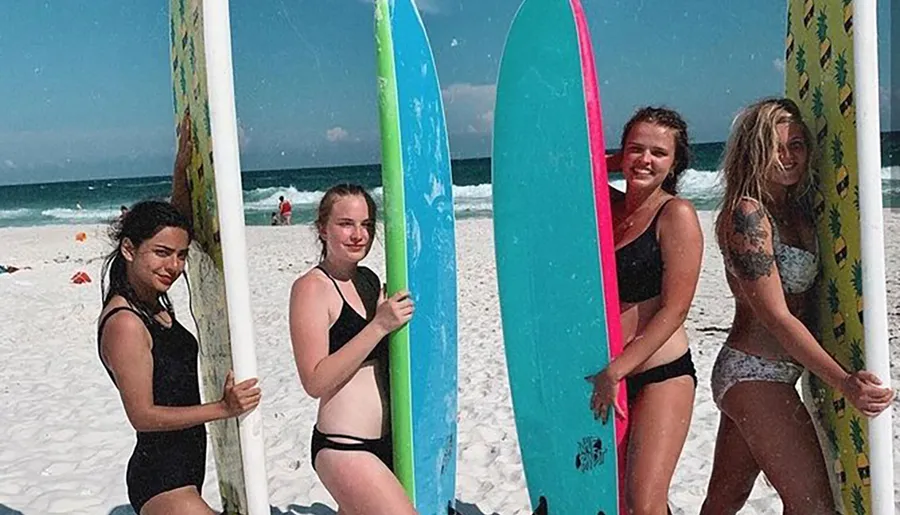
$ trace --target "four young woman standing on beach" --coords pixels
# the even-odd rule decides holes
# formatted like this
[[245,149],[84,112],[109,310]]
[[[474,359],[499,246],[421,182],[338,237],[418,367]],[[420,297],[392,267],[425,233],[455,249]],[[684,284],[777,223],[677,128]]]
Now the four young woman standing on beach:
[[[702,514],[736,513],[744,504],[760,471],[764,471],[781,497],[787,513],[833,512],[825,464],[808,414],[794,387],[804,367],[844,394],[864,415],[874,416],[890,406],[894,394],[868,372],[847,373],[820,347],[813,334],[813,287],[819,275],[816,236],[804,199],[810,184],[811,138],[796,106],[786,99],[759,101],[740,114],[728,142],[724,165],[726,184],[724,207],[716,222],[716,239],[725,259],[727,280],[736,300],[734,322],[711,375],[712,394],[721,414],[712,475]],[[697,380],[684,325],[697,287],[703,251],[703,236],[694,206],[676,196],[677,180],[689,164],[687,124],[673,110],[644,107],[625,125],[620,153],[609,159],[610,168],[621,168],[627,184],[625,195],[614,195],[612,204],[624,352],[591,378],[595,386],[590,408],[604,419],[614,410],[619,382],[625,378],[631,415],[625,494],[633,514],[665,512],[668,489],[689,430]],[[340,514],[416,513],[392,471],[387,336],[410,320],[414,309],[407,291],[386,299],[378,275],[358,263],[369,253],[375,234],[376,205],[361,186],[338,185],[322,197],[315,226],[323,250],[319,264],[296,280],[290,293],[290,332],[298,374],[306,393],[320,401],[311,444],[311,464],[340,507]],[[189,138],[181,137],[175,169],[173,204],[154,202],[136,204],[120,221],[114,236],[118,248],[108,258],[109,279],[98,329],[99,354],[122,397],[129,419],[138,433],[138,444],[128,466],[127,481],[131,505],[142,515],[177,509],[182,513],[211,513],[200,495],[205,469],[205,422],[244,413],[258,405],[260,394],[252,379],[235,386],[229,377],[222,401],[201,405],[196,374],[197,342],[176,320],[166,292],[183,271],[191,233],[184,186],[185,157],[190,155]]]

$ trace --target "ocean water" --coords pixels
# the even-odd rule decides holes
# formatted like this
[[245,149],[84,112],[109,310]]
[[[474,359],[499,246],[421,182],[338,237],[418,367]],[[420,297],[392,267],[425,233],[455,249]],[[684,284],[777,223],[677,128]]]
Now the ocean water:
[[[104,223],[118,216],[120,204],[128,206],[142,199],[166,199],[171,191],[171,177],[143,177],[137,178],[92,180],[9,186],[0,186],[0,227],[60,224],[85,224]],[[248,225],[268,225],[282,195],[291,200],[294,210],[293,223],[306,223],[312,221],[317,203],[326,189],[337,182],[355,182],[370,189],[377,203],[381,205],[380,166],[376,165],[284,170],[246,171],[242,173],[245,220]],[[458,218],[491,216],[490,158],[455,160],[452,164],[455,206]],[[718,167],[725,143],[694,144],[692,167],[683,174],[679,182],[679,194],[693,201],[699,210],[716,209],[720,196]],[[900,132],[882,134],[882,189],[885,208],[900,208]],[[623,189],[624,179],[615,173],[610,178],[613,185]]]

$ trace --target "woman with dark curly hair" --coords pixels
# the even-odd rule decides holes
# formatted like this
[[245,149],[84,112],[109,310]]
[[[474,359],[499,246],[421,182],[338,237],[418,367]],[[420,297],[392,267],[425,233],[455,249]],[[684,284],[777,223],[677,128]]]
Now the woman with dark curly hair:
[[667,508],[668,489],[689,430],[696,385],[696,375],[684,326],[698,282],[703,250],[703,238],[696,211],[690,202],[677,196],[677,181],[690,162],[687,125],[677,112],[664,108],[644,107],[637,112],[624,127],[620,152],[608,159],[608,169],[622,169],[626,182],[626,193],[611,196],[620,310],[624,351],[606,368],[590,378],[595,386],[590,406],[600,418],[606,419],[611,407],[618,415],[624,411],[616,404],[619,382],[625,378],[630,420],[624,485],[627,504],[633,514],[660,514]]

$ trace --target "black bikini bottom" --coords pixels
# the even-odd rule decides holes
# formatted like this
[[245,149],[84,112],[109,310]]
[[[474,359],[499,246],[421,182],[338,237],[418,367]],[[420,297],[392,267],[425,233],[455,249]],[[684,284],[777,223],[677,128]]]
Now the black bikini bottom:
[[690,349],[684,355],[673,361],[647,370],[633,375],[626,378],[628,402],[629,406],[634,402],[641,390],[647,385],[662,382],[674,378],[682,376],[689,376],[693,379],[695,388],[697,385],[696,371],[691,356]]
[[[315,460],[318,453],[323,449],[331,449],[339,451],[363,451],[371,453],[380,459],[387,467],[393,471],[393,456],[391,435],[387,435],[377,439],[365,439],[354,436],[339,434],[327,434],[320,432],[314,425],[311,444],[311,460],[314,471],[315,469]],[[336,438],[350,440],[352,443],[341,442],[333,440]]]

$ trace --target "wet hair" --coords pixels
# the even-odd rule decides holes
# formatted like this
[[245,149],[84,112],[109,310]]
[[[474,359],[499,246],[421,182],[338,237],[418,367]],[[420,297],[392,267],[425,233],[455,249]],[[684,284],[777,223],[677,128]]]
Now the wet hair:
[[127,277],[126,260],[122,253],[123,242],[127,239],[137,248],[144,242],[152,238],[162,230],[171,227],[182,229],[187,232],[189,239],[193,239],[193,233],[190,221],[169,203],[160,201],[143,201],[132,206],[124,216],[112,222],[109,231],[110,239],[115,243],[115,248],[105,259],[101,276],[101,290],[105,307],[115,295],[123,297],[148,323],[155,323],[154,315],[160,311],[160,306],[173,316],[174,310],[166,293],[159,293],[157,305],[150,305],[140,299]]
[[677,195],[677,182],[682,173],[688,168],[691,158],[691,152],[689,144],[689,137],[687,124],[678,112],[667,108],[647,106],[639,109],[626,124],[623,130],[620,144],[623,152],[631,129],[638,123],[642,122],[649,123],[670,129],[674,132],[675,158],[672,171],[666,177],[662,185],[662,189],[672,195]]
[[[784,123],[796,123],[801,127],[805,143],[808,149],[807,172],[802,188],[805,192],[811,185],[811,176],[810,171],[813,161],[813,139],[798,107],[792,100],[785,98],[767,98],[756,102],[743,109],[734,120],[731,133],[726,145],[722,167],[725,189],[723,203],[726,210],[734,210],[742,197],[750,197],[767,204],[771,201],[766,188],[766,184],[770,177],[781,168],[778,152],[779,144],[777,126]],[[797,186],[788,190],[794,193]]]
[[[321,248],[320,260],[322,261],[326,258],[327,252],[327,248],[324,240],[321,235],[328,221],[335,203],[342,198],[353,196],[359,196],[365,199],[368,209],[369,218],[374,222],[376,218],[377,208],[373,198],[363,187],[355,184],[345,183],[341,183],[333,186],[326,191],[318,206],[316,220],[314,222]],[[375,228],[374,224],[370,230],[370,240],[375,237]]]
[[721,211],[716,223],[717,234],[724,214],[730,215],[737,207],[742,198],[749,197],[762,203],[770,211],[772,199],[767,189],[768,179],[781,168],[778,152],[780,142],[776,126],[785,123],[795,123],[800,126],[807,149],[807,170],[803,182],[788,188],[788,202],[798,202],[803,207],[810,202],[810,194],[813,190],[813,177],[814,149],[812,133],[804,121],[800,109],[792,100],[785,98],[765,98],[748,106],[740,112],[733,122],[732,131],[727,142],[722,165],[722,177],[725,183]]

